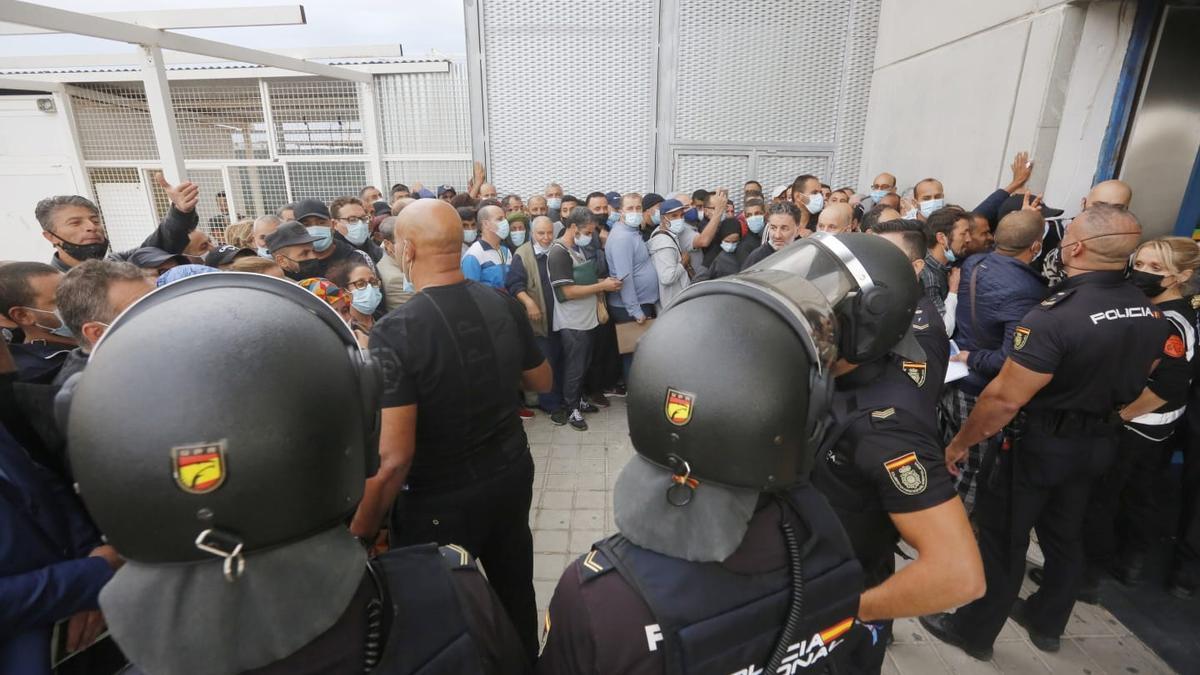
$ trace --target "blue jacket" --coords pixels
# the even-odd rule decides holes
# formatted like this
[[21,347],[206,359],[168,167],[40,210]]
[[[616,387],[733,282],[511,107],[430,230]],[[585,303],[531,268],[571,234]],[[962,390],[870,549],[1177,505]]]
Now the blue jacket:
[[[956,342],[961,350],[970,352],[967,364],[971,373],[959,383],[964,392],[978,396],[1001,369],[1016,326],[1029,310],[1046,298],[1048,291],[1046,282],[1027,264],[1012,257],[993,252],[972,256],[964,262],[961,274],[956,315]],[[971,291],[973,275],[975,278],[975,290]]]
[[87,557],[89,552],[101,543],[98,533],[69,487],[35,464],[4,428],[0,425],[0,672],[34,675],[49,675],[50,638],[54,624],[80,611],[98,608],[97,599],[100,590],[112,576],[108,563],[101,557]]

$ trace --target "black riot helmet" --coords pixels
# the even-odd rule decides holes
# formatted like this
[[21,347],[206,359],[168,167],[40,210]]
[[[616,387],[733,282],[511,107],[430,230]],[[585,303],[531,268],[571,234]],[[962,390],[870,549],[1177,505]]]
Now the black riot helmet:
[[851,363],[860,364],[875,360],[891,352],[899,353],[915,361],[925,361],[923,352],[911,333],[911,323],[921,291],[908,260],[897,247],[879,236],[860,233],[829,234],[819,233],[793,244],[747,271],[749,276],[768,284],[779,283],[771,279],[781,273],[799,276],[818,286],[836,311],[838,319],[838,355]]
[[743,273],[690,286],[640,339],[628,386],[628,417],[631,440],[639,456],[676,473],[677,477],[766,492],[784,488],[808,477],[826,421],[833,380],[831,368],[839,356],[860,364],[896,351],[919,361],[925,359],[909,330],[920,291],[907,258],[890,242],[874,235],[856,234],[818,235],[796,242]]
[[379,377],[374,364],[333,308],[293,283],[263,275],[227,272],[186,278],[153,291],[122,313],[101,339],[71,396],[67,426],[70,457],[80,495],[103,533],[125,558],[145,563],[195,562],[275,547],[312,536],[344,521],[356,509],[376,451]]

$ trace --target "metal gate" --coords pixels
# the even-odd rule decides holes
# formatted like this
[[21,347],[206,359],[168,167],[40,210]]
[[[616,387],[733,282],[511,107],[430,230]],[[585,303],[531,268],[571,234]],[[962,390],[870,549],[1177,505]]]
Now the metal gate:
[[[857,179],[873,65],[880,0],[656,0],[606,0],[585,4],[545,0],[533,6],[517,0],[465,0],[476,156],[487,158],[491,174],[502,192],[538,193],[550,179],[559,181],[568,192],[583,193],[594,189],[680,191],[727,186],[738,199],[743,181],[754,178],[771,187],[812,172],[836,187],[852,184]],[[570,30],[563,29],[562,16],[570,15]]]

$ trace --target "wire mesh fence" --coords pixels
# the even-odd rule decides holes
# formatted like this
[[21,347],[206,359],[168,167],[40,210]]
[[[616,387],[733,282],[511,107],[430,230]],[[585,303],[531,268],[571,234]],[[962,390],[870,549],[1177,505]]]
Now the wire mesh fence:
[[278,152],[284,155],[327,155],[360,154],[364,153],[364,134],[357,85],[353,82],[315,79],[268,81],[268,89]]
[[270,157],[264,108],[257,80],[222,80],[220,81],[171,84],[172,104],[185,159],[265,159]]

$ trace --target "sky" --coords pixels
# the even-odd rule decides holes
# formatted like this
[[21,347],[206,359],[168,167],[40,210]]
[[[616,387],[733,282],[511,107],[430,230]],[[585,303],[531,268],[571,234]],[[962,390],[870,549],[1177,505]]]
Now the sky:
[[[38,4],[84,13],[217,7],[288,5],[293,1],[304,6],[307,24],[294,26],[199,29],[179,32],[253,48],[274,49],[352,45],[402,44],[405,56],[419,56],[434,50],[444,53],[465,53],[465,37],[463,19],[463,0],[83,0],[36,0]],[[34,35],[30,36],[4,36],[0,41],[0,56],[109,53],[132,50],[129,44],[70,35]]]

